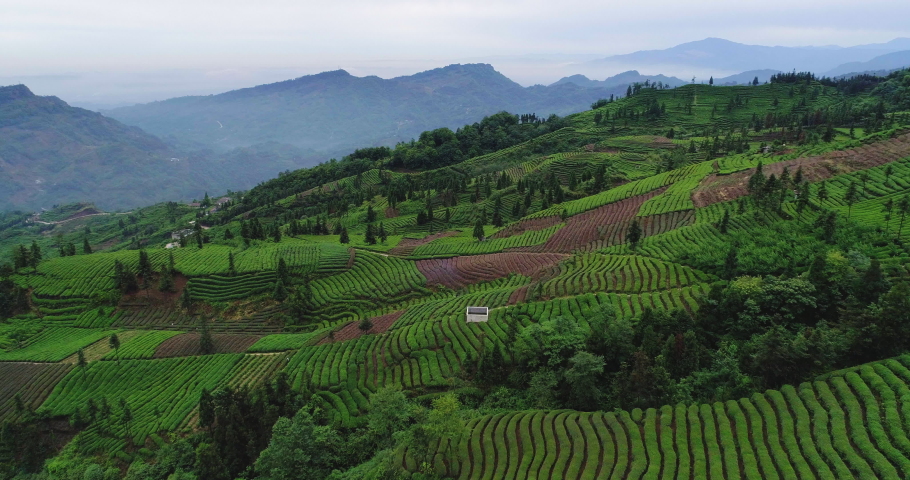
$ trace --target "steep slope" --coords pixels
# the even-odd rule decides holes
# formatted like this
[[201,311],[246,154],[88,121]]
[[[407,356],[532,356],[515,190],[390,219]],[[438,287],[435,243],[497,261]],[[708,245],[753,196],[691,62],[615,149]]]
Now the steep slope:
[[[134,207],[164,200],[201,197],[207,189],[246,188],[285,169],[300,165],[286,153],[242,151],[221,157],[203,152],[189,156],[176,152],[158,138],[95,112],[72,107],[56,97],[35,96],[25,85],[0,87],[0,209],[35,209],[77,201],[91,201],[105,209]],[[254,161],[265,157],[269,162]]]
[[595,100],[609,94],[599,89],[584,89],[573,86],[524,88],[497,72],[489,64],[453,65],[405,77],[383,79],[374,76],[356,77],[340,70],[210,96],[180,98],[112,110],[106,113],[125,123],[135,125],[160,136],[222,148],[230,148],[272,141],[325,151],[379,144],[390,145],[415,137],[424,131],[441,127],[455,128],[501,110],[516,112],[533,112],[539,115],[565,114],[585,109]]

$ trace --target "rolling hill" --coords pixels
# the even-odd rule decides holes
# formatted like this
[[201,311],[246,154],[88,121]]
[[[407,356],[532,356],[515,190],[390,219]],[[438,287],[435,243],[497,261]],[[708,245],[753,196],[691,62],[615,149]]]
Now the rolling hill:
[[308,153],[292,147],[266,144],[221,154],[201,150],[190,152],[179,151],[136,127],[131,127],[98,113],[70,106],[56,97],[35,96],[25,85],[0,87],[0,210],[37,210],[59,204],[87,201],[106,209],[131,208],[170,199],[201,198],[206,191],[248,188],[282,171],[305,165]]
[[[157,204],[121,216],[77,216],[71,208],[43,213],[43,219],[73,218],[51,228],[5,218],[0,237],[17,245],[0,273],[0,420],[7,421],[0,447],[5,472],[46,472],[78,478],[99,474],[147,478],[265,479],[290,470],[318,479],[401,478],[905,478],[910,472],[910,225],[910,120],[903,106],[872,92],[906,93],[902,75],[877,80],[864,87],[795,75],[757,86],[686,85],[671,89],[639,87],[632,95],[562,119],[555,126],[535,118],[497,114],[493,133],[527,139],[477,156],[439,158],[438,152],[496,140],[496,135],[470,129],[460,138],[432,131],[394,149],[362,149],[339,161],[285,173],[217,205]],[[488,321],[466,322],[468,306],[488,307]],[[69,244],[87,244],[93,252],[70,254]]]

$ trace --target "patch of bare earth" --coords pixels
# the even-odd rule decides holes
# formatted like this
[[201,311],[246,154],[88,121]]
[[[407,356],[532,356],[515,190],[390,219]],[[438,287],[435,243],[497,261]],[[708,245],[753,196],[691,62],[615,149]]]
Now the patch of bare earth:
[[364,335],[373,334],[379,334],[388,330],[394,322],[404,314],[406,310],[400,310],[391,313],[371,318],[372,327],[365,331],[360,329],[359,322],[350,322],[339,329],[321,339],[317,344],[323,344],[350,340]]
[[[905,134],[888,140],[848,150],[831,152],[818,156],[799,158],[764,166],[763,170],[766,176],[773,174],[780,176],[785,168],[789,168],[792,176],[798,169],[802,168],[804,178],[811,182],[816,182],[838,175],[871,168],[899,160],[910,156],[910,134]],[[754,168],[727,175],[712,174],[705,178],[692,193],[692,200],[696,207],[704,207],[712,204],[736,199],[747,195],[748,179],[756,172]]]

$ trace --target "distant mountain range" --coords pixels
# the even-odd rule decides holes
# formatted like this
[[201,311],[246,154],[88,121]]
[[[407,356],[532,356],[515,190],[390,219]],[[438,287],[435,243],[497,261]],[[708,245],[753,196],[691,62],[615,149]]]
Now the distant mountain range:
[[910,50],[910,38],[898,38],[886,43],[844,47],[833,46],[813,47],[791,47],[748,45],[717,38],[708,38],[703,40],[685,43],[664,50],[648,50],[607,57],[582,64],[591,67],[603,67],[611,65],[633,65],[637,68],[669,72],[688,69],[702,71],[716,70],[720,74],[759,69],[811,71],[820,74],[824,74],[845,64],[853,62],[866,62],[880,56],[896,52]]
[[[190,96],[104,111],[104,115],[72,107],[56,97],[38,97],[23,85],[0,87],[0,210],[15,208],[33,209],[75,201],[93,201],[103,208],[126,208],[167,199],[186,199],[231,189],[246,189],[285,170],[310,166],[334,156],[339,158],[356,148],[408,141],[425,131],[442,127],[457,128],[499,111],[563,115],[585,110],[598,99],[624,95],[629,84],[646,81],[676,87],[692,80],[665,75],[645,75],[634,69],[599,80],[580,74],[565,77],[549,85],[523,87],[486,64],[457,64],[386,80],[375,76],[355,77],[342,69],[208,96]],[[711,38],[666,49],[612,56],[576,66],[632,64],[651,71],[716,70],[715,85],[747,84],[757,77],[762,84],[779,71],[808,70],[827,77],[865,71],[884,72],[910,65],[910,39],[853,47],[772,47],[748,45]]]
[[201,197],[207,191],[222,193],[225,189],[248,188],[282,170],[295,168],[294,153],[245,149],[219,156],[210,152],[180,153],[156,137],[95,112],[73,107],[55,97],[36,96],[24,85],[0,87],[0,210],[33,209],[77,201],[92,201],[104,209],[128,208],[168,200]]
[[502,110],[546,116],[553,113],[562,115],[587,109],[592,102],[620,91],[606,87],[588,87],[569,83],[547,86],[522,87],[486,64],[457,64],[408,76],[386,79],[373,76],[356,77],[343,70],[322,73],[281,82],[233,91],[217,95],[186,97],[111,110],[103,113],[128,124],[138,126],[153,134],[179,142],[226,149],[272,141],[325,152],[331,152],[373,145],[391,145],[414,138],[424,131],[441,127],[456,128]]

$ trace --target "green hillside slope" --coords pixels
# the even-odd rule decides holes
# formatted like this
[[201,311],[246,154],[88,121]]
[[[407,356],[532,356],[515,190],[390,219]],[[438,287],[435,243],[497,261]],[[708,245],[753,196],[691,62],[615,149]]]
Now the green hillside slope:
[[[5,217],[2,231],[11,264],[0,271],[0,367],[12,380],[0,389],[3,476],[22,472],[76,479],[96,472],[116,478],[272,478],[281,471],[308,472],[304,478],[904,478],[910,469],[905,398],[910,346],[910,225],[910,127],[898,105],[865,87],[858,93],[796,75],[755,87],[633,88],[631,96],[552,123],[518,117],[474,138],[432,132],[396,149],[363,149],[338,162],[283,174],[250,190],[198,205],[160,204],[121,215],[76,215],[90,207],[70,205],[41,215],[59,224],[23,224],[21,217]],[[469,306],[489,307],[488,322],[465,322]],[[497,135],[507,148],[490,147]]]

